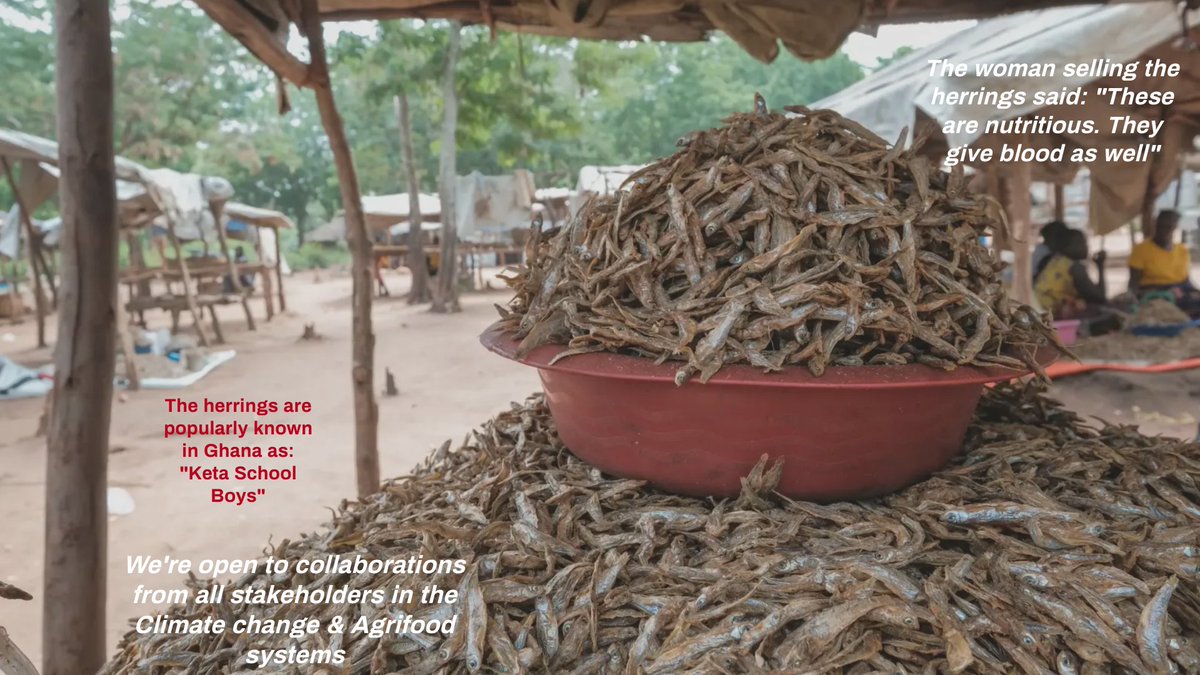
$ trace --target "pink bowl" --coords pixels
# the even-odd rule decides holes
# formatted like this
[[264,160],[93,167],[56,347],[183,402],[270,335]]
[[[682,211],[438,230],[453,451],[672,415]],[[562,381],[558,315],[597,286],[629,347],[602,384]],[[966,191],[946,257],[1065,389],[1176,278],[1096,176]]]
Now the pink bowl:
[[1079,328],[1082,322],[1078,320],[1063,320],[1053,322],[1054,327],[1057,332],[1060,339],[1064,344],[1068,345],[1077,341]]
[[[725,366],[706,385],[693,381],[677,387],[673,382],[678,363],[656,364],[650,359],[610,353],[576,354],[550,366],[549,362],[566,347],[549,345],[534,350],[519,362],[538,368],[546,399],[562,441],[576,456],[610,474],[644,480],[666,491],[699,496],[737,496],[741,480],[764,454],[785,460],[778,492],[792,498],[825,502],[879,496],[918,482],[951,461],[958,453],[985,384],[1012,379],[1025,374],[1005,369],[962,368],[949,372],[920,365],[833,367],[819,378],[799,366],[768,374],[749,366]],[[518,341],[493,327],[480,336],[484,347],[514,361]]]

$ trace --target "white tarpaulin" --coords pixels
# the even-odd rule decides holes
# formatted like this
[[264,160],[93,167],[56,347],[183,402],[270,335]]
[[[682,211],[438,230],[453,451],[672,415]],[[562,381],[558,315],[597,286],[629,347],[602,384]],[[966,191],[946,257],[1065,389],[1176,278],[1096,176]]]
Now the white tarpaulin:
[[[258,230],[258,234],[262,250],[263,262],[269,265],[275,265],[276,261],[276,238],[278,234],[274,228],[264,227]],[[291,271],[285,256],[280,248],[281,261],[280,270],[284,275],[290,275]]]
[[[1099,148],[1101,160],[1089,164],[1093,180],[1091,218],[1094,231],[1106,234],[1138,214],[1148,183],[1160,190],[1174,178],[1178,153],[1188,149],[1200,123],[1200,52],[1177,47],[1181,25],[1178,7],[1174,2],[1147,2],[1120,5],[1071,7],[1022,13],[983,21],[932,46],[910,54],[814,106],[833,109],[893,141],[903,128],[914,129],[920,113],[940,123],[950,120],[973,120],[979,123],[979,131],[952,130],[944,135],[947,146],[999,147],[1015,137],[996,135],[980,138],[988,121],[1012,119],[1034,113],[1069,122],[1095,120],[1100,134],[1052,133],[1029,135],[1026,146],[1038,147]],[[1095,90],[1099,87],[1125,86],[1139,91],[1175,91],[1177,103],[1166,111],[1166,127],[1152,142],[1163,146],[1155,164],[1104,162],[1104,148],[1136,147],[1150,139],[1138,133],[1111,132],[1109,116],[1130,116],[1137,120],[1159,121],[1160,107],[1112,105]],[[994,105],[955,105],[935,100],[934,92],[961,94],[981,90],[1052,91],[1071,90],[1083,86],[1087,100],[1080,106],[1035,106],[1030,95],[1024,104],[999,109]],[[1121,78],[1122,64],[1153,57],[1181,65],[1182,75],[1173,79],[1139,76],[1131,82]],[[1055,75],[1034,77],[1027,73],[980,77],[976,64],[1055,64]],[[1073,175],[1079,164],[1035,164],[1035,179],[1063,181]],[[968,66],[967,77],[943,77],[938,73],[930,74],[930,61],[941,59]],[[1086,64],[1082,74],[1065,74],[1067,64]],[[1189,26],[1200,20],[1200,12],[1190,12]]]
[[509,176],[485,176],[477,171],[457,178],[455,222],[458,238],[468,241],[499,241],[503,234],[514,229],[528,227],[531,221],[535,190],[532,175],[527,171],[520,170]]
[[[163,212],[162,218],[169,218],[173,222],[175,235],[182,240],[209,239],[215,235],[214,224],[210,202],[226,202],[233,194],[232,186],[226,179],[187,173],[180,173],[170,169],[154,169],[146,172],[148,191]],[[155,224],[165,228],[167,223],[160,219]]]
[[[458,238],[468,241],[498,240],[504,233],[517,227],[529,227],[535,191],[532,175],[528,171],[518,170],[511,176],[486,176],[478,172],[457,178],[455,222]],[[364,196],[362,200],[366,222],[369,228],[377,231],[390,230],[396,225],[409,220],[410,210],[408,192],[384,195]],[[441,214],[441,202],[437,195],[419,194],[422,221],[427,223],[439,221]]]
[[[17,180],[17,188],[26,207],[34,211],[55,193],[57,186],[56,177],[44,170],[38,162],[31,160],[20,160],[19,165],[19,174]],[[3,227],[0,231],[0,255],[15,259],[19,256],[20,244],[24,237],[20,208],[14,203],[4,218]]]
[[615,193],[628,177],[644,167],[640,165],[590,166],[581,167],[575,193],[570,197],[569,206],[571,213],[575,213],[587,200],[596,195],[609,195]]

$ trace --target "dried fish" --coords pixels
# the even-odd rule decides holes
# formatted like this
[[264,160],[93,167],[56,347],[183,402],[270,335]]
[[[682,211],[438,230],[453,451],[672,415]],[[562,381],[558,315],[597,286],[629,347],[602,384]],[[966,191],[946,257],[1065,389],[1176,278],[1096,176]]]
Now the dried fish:
[[684,362],[675,379],[679,384],[698,374],[705,381],[727,364],[747,364],[770,371],[800,363],[819,376],[830,366],[925,364],[944,369],[974,366],[1039,369],[1037,351],[1047,345],[1064,351],[1046,317],[1009,301],[1001,285],[998,264],[979,239],[995,225],[987,197],[967,192],[958,178],[939,171],[914,147],[893,147],[858,124],[833,112],[791,108],[795,116],[766,112],[733,115],[719,128],[689,134],[678,152],[635,173],[616,196],[592,199],[561,231],[541,239],[526,268],[508,279],[516,294],[498,324],[521,340],[522,353],[542,344],[569,344],[571,355],[599,350]]
[[[716,501],[663,494],[637,481],[606,476],[566,452],[540,395],[495,417],[459,448],[438,451],[410,475],[389,482],[375,495],[341,505],[327,529],[264,550],[264,554],[293,560],[359,555],[372,559],[463,559],[464,573],[413,575],[250,573],[229,582],[224,601],[216,604],[189,602],[165,610],[166,619],[263,618],[341,617],[346,625],[411,615],[422,620],[459,618],[454,634],[320,632],[302,637],[128,633],[102,674],[172,675],[247,672],[248,649],[343,649],[347,661],[329,672],[369,675],[376,673],[759,673],[1146,673],[1197,672],[1200,594],[1194,569],[1200,538],[1190,514],[1200,476],[1200,445],[1140,435],[1129,427],[1090,426],[1032,385],[999,385],[984,395],[958,461],[922,483],[880,500],[822,505],[787,500],[772,493],[779,474],[764,462],[744,479],[741,498]],[[415,591],[431,583],[461,590],[456,604],[385,603],[240,605],[228,600],[232,589],[337,587]],[[189,589],[207,588],[212,582],[189,580]]]

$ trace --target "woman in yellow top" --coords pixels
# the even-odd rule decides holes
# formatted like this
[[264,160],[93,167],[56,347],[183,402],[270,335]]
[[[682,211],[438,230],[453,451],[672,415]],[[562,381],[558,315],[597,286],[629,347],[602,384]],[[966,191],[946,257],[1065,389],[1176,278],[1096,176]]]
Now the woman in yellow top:
[[[1088,246],[1086,236],[1080,230],[1069,230],[1059,238],[1059,251],[1052,253],[1035,279],[1034,290],[1040,305],[1056,319],[1077,319],[1099,315],[1099,308],[1107,303],[1103,287],[1090,279],[1085,263],[1088,258]],[[1098,258],[1096,263],[1103,266],[1103,258]]]
[[1190,281],[1190,256],[1186,247],[1174,241],[1181,214],[1171,210],[1164,210],[1158,214],[1153,238],[1134,246],[1128,262],[1130,273],[1130,291],[1139,294],[1151,290],[1193,291]]
[[1200,310],[1200,292],[1190,282],[1190,257],[1187,247],[1175,241],[1181,214],[1171,209],[1159,212],[1156,222],[1154,236],[1134,247],[1129,260],[1130,276],[1129,288],[1137,297],[1156,291],[1166,291],[1173,295],[1176,305],[1191,315]]

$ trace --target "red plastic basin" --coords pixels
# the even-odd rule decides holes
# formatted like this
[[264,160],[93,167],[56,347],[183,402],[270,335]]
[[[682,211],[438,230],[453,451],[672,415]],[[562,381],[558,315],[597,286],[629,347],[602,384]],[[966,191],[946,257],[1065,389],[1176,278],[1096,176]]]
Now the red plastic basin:
[[[785,460],[778,491],[791,498],[825,502],[872,497],[896,491],[921,480],[948,463],[958,453],[985,384],[1013,379],[1022,373],[1001,369],[962,368],[949,372],[920,365],[831,367],[819,379],[801,366],[767,374],[749,366],[725,366],[706,385],[693,381],[677,387],[673,381],[678,362],[658,365],[649,359],[609,353],[576,354],[550,366],[549,361],[566,347],[546,345],[518,360],[537,369],[562,442],[579,458],[612,475],[645,480],[668,492],[702,496],[737,496],[741,477],[747,475],[763,454]],[[514,361],[518,341],[493,327],[480,336],[483,346]]]

